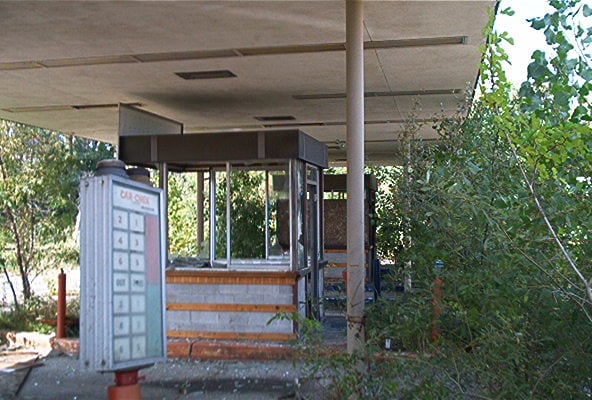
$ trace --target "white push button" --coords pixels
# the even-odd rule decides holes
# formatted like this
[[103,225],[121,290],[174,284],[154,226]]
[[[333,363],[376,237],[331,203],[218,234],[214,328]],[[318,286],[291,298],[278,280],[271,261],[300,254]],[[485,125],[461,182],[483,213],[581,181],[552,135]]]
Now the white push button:
[[131,270],[135,272],[144,272],[145,270],[145,258],[144,254],[142,254],[132,253],[130,258],[131,264]]
[[132,358],[141,358],[146,356],[146,340],[145,336],[140,336],[132,338]]
[[113,297],[113,301],[114,313],[118,314],[122,314],[129,313],[130,309],[130,300],[128,295],[114,295]]
[[146,311],[145,304],[145,297],[142,295],[134,295],[132,296],[131,307],[131,312],[134,313],[143,313]]
[[115,230],[114,229],[113,238],[114,242],[113,246],[115,249],[126,250],[129,248],[129,242],[128,233],[123,231]]
[[132,319],[132,333],[135,334],[140,334],[145,333],[146,329],[146,317],[142,315],[143,316],[133,316]]
[[113,330],[114,328],[114,335],[119,336],[125,335],[129,335],[130,331],[130,318],[127,316],[117,316],[119,317],[114,317],[113,321],[114,325]]
[[114,251],[113,260],[113,269],[119,271],[128,271],[129,269],[129,257],[128,253],[119,251]]
[[113,276],[113,291],[116,292],[129,292],[129,275],[124,273],[114,273]]
[[144,293],[146,287],[145,280],[145,275],[141,274],[132,274],[131,277],[131,291],[134,292]]
[[145,248],[145,242],[144,235],[140,234],[136,234],[132,233],[130,236],[130,249],[133,251],[143,252]]
[[113,224],[114,228],[118,229],[127,230],[128,228],[128,214],[126,211],[118,210],[114,210],[113,213]]
[[130,341],[128,337],[124,338],[118,338],[114,339],[113,343],[114,353],[114,357],[115,361],[126,361],[130,359]]
[[144,216],[140,214],[137,214],[134,213],[130,214],[130,230],[135,232],[139,232],[143,233],[144,231]]

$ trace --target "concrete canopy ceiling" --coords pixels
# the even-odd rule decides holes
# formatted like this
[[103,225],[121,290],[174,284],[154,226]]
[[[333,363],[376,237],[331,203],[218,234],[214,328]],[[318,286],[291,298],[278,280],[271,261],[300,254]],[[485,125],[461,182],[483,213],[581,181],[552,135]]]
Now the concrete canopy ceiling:
[[[344,159],[345,121],[345,1],[299,1],[93,2],[0,2],[0,118],[16,121],[102,141],[117,143],[118,103],[134,104],[143,109],[182,122],[187,134],[227,130],[257,130],[281,127],[299,128],[329,145],[331,159]],[[454,112],[464,99],[466,89],[475,86],[481,55],[479,48],[484,42],[481,32],[496,1],[365,1],[364,6],[365,37],[366,149],[368,160],[392,162],[403,122],[412,113],[425,122],[440,112]],[[229,71],[236,76],[228,78],[184,80],[176,73]],[[422,138],[433,139],[435,134],[428,123],[419,131]],[[272,117],[291,117],[286,121]]]

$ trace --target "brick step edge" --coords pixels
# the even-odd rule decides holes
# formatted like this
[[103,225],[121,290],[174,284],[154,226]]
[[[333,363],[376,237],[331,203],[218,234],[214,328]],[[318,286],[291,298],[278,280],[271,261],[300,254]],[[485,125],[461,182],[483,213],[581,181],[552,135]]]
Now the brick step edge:
[[[297,359],[302,356],[302,349],[296,346],[284,343],[280,344],[265,342],[214,341],[196,340],[172,339],[167,342],[168,358],[190,359],[201,360],[262,360],[267,361],[278,360]],[[79,338],[52,338],[50,342],[53,350],[74,357],[78,357],[80,349]],[[343,351],[345,346],[343,345],[326,345],[325,348],[328,353]]]
[[294,346],[287,344],[279,344],[264,342],[217,341],[203,340],[168,340],[168,358],[174,358],[204,360],[280,360],[293,358],[297,350]]
[[51,349],[59,353],[68,355],[74,357],[78,357],[80,350],[80,342],[78,338],[60,338],[52,337],[50,340]]

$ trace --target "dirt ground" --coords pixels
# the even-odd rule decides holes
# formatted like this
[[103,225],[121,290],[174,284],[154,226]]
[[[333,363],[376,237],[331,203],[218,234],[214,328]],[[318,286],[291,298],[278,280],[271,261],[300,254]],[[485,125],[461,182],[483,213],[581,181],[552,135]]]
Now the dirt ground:
[[[287,360],[269,361],[250,360],[246,361],[223,360],[211,361],[170,359],[166,362],[157,364],[140,372],[142,399],[175,400],[193,399],[220,400],[312,399],[317,400],[330,398],[330,393],[317,382],[309,380],[304,363]],[[9,349],[6,345],[0,348],[0,400],[85,400],[107,399],[107,388],[113,384],[114,374],[82,371],[77,357],[54,351],[48,352],[49,337],[35,334],[17,337],[21,341]],[[344,338],[344,318],[329,318],[325,328],[324,341],[329,344],[341,343]],[[44,345],[31,346],[37,340]]]
[[[330,398],[330,394],[318,382],[309,379],[304,363],[287,360],[267,361],[250,360],[246,361],[224,360],[211,361],[170,359],[166,362],[156,364],[140,371],[142,399],[175,400],[193,399],[220,400],[312,399],[316,400]],[[107,399],[107,388],[113,384],[114,374],[83,371],[77,357],[54,351],[48,353],[37,353],[34,349],[20,348],[13,350],[4,348],[0,350],[0,400],[85,400]]]
[[[141,383],[142,398],[163,400],[180,399],[253,399],[287,399],[296,398],[296,393],[301,391],[300,380],[302,366],[289,361],[205,361],[171,360],[165,363],[157,364],[140,372],[144,378]],[[28,374],[22,371],[0,374],[0,398],[10,400],[14,399],[31,400],[55,399],[90,400],[107,398],[107,387],[113,385],[113,374],[81,371],[78,360],[62,354],[51,353],[42,360],[43,364],[30,369]]]
[[[289,361],[262,362],[254,361],[200,361],[172,360],[141,371],[141,375],[145,378],[141,383],[142,399],[283,399],[294,398],[300,372],[300,367]],[[33,368],[21,390],[16,398],[25,400],[42,399],[69,399],[75,400],[107,398],[107,387],[113,384],[113,373],[104,374],[81,371],[77,360],[67,356],[49,356],[42,367]]]

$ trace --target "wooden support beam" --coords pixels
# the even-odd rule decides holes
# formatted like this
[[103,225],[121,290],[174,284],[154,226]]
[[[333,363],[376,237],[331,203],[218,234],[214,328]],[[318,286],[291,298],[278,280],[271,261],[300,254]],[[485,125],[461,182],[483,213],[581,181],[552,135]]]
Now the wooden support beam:
[[[329,268],[345,268],[347,267],[347,263],[345,262],[343,263],[328,263],[327,266]],[[368,268],[368,264],[366,262],[364,265],[365,268]]]
[[227,271],[205,270],[183,271],[177,271],[173,270],[166,273],[166,283],[191,284],[232,284],[287,285],[294,285],[299,275],[294,272],[278,272],[268,271],[264,272],[250,271]]
[[271,313],[284,312],[296,312],[296,306],[289,304],[238,304],[216,303],[167,303],[167,310],[172,311],[206,311],[229,312],[267,312]]
[[280,333],[248,332],[224,332],[184,330],[169,330],[166,335],[170,338],[178,338],[195,339],[197,338],[215,340],[245,340],[268,341],[289,341],[296,338],[296,334]]

